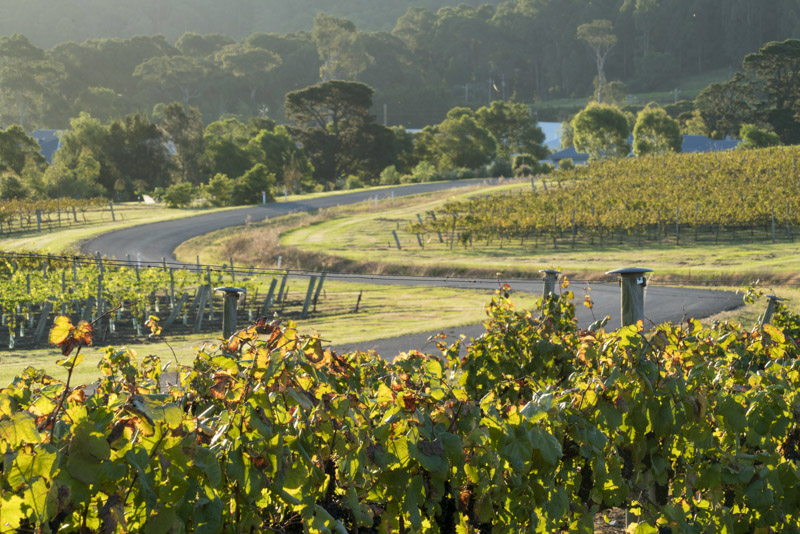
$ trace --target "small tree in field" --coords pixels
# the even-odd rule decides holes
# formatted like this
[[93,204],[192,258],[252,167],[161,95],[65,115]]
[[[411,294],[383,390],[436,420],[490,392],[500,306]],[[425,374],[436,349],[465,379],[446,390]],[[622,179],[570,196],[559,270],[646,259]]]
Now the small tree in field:
[[241,177],[236,181],[233,190],[233,204],[237,205],[256,204],[261,202],[262,198],[262,192],[266,192],[266,199],[268,202],[274,200],[273,192],[276,182],[275,175],[269,172],[266,166],[262,164],[256,164]]
[[219,173],[210,179],[208,184],[204,188],[206,199],[212,206],[225,206],[230,204],[232,200],[232,196],[234,188],[234,181],[224,174]]
[[187,182],[183,182],[169,186],[162,197],[168,207],[175,208],[180,208],[189,206],[192,202],[194,198],[194,188],[192,184]]
[[651,103],[639,113],[633,130],[634,146],[635,155],[656,154],[662,154],[668,152],[681,152],[683,139],[678,122],[670,117],[664,109]]

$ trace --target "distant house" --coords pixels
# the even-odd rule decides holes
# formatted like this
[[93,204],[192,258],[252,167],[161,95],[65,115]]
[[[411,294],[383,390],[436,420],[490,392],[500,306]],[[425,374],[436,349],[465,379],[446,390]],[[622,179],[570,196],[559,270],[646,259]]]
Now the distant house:
[[[741,141],[728,138],[721,140],[716,140],[700,135],[683,135],[682,153],[697,153],[725,151],[735,149]],[[585,153],[579,153],[573,146],[552,154],[543,161],[546,163],[551,163],[557,169],[560,161],[567,158],[572,159],[574,164],[584,165],[589,163],[589,155]],[[632,137],[627,140],[631,145],[633,140]]]
[[52,160],[55,153],[61,146],[61,142],[58,135],[59,131],[57,130],[43,130],[37,130],[28,135],[37,141],[41,148],[41,153],[46,159],[48,163],[52,163]]

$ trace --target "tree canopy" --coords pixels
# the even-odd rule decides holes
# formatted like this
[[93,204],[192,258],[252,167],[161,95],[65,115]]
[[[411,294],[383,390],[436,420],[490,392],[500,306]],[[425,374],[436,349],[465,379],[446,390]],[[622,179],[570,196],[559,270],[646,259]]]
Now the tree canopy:
[[678,122],[670,117],[664,109],[657,106],[649,105],[639,113],[633,131],[633,150],[636,155],[661,154],[668,152],[681,152],[683,140]]
[[592,103],[587,107],[577,114],[572,122],[574,143],[577,150],[588,153],[592,159],[597,159],[611,157],[623,157],[628,155],[631,149],[627,141],[630,131],[627,119],[623,113],[618,108],[604,104]]

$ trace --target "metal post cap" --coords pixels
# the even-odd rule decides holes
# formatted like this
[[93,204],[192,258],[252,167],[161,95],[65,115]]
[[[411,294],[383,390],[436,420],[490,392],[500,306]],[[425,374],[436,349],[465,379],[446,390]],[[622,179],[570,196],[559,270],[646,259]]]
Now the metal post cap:
[[622,276],[639,275],[646,273],[654,272],[653,270],[648,268],[634,267],[630,267],[628,268],[623,268],[610,271],[606,272],[606,274],[618,274]]
[[245,293],[246,289],[233,287],[224,286],[222,287],[217,287],[213,289],[216,291],[222,291],[228,294],[234,294]]

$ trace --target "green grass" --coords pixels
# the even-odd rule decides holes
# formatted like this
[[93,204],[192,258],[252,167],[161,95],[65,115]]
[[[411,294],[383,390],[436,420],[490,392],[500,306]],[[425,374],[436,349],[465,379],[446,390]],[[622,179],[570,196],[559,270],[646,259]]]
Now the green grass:
[[[428,197],[411,206],[338,217],[284,232],[281,239],[282,246],[346,258],[355,262],[375,262],[404,265],[439,271],[450,267],[454,272],[475,270],[535,273],[540,269],[557,267],[575,276],[592,279],[603,278],[606,271],[626,266],[644,266],[654,269],[656,279],[700,283],[740,283],[761,279],[795,281],[798,275],[796,267],[800,259],[800,242],[714,244],[706,242],[695,243],[691,232],[686,232],[680,244],[645,244],[640,248],[636,243],[595,245],[579,243],[573,250],[567,237],[555,248],[552,241],[506,241],[501,245],[496,241],[489,246],[477,241],[467,249],[457,242],[451,250],[445,234],[445,243],[440,243],[437,234],[430,234],[423,239],[424,248],[419,246],[416,236],[405,231],[416,218],[416,214],[441,208],[448,199]],[[397,250],[391,231],[397,232],[403,250]]]

